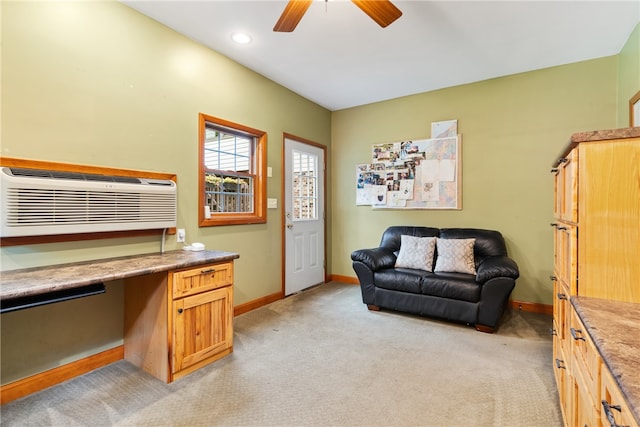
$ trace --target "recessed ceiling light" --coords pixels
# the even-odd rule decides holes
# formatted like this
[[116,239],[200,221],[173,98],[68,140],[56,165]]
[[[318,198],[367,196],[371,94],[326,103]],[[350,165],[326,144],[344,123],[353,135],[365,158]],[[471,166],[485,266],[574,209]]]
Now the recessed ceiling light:
[[245,33],[240,32],[236,32],[231,35],[232,40],[237,43],[240,44],[249,44],[252,40],[251,36]]

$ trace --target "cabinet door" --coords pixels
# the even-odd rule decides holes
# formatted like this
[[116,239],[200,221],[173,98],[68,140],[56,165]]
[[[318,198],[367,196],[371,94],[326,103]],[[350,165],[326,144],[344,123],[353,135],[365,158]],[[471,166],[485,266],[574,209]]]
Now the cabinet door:
[[567,332],[569,328],[567,319],[567,311],[569,303],[569,296],[568,291],[564,285],[557,279],[553,281],[554,296],[553,311],[554,332],[559,341],[559,344],[564,347],[564,342],[567,337]]
[[572,352],[572,358],[571,367],[572,371],[580,371],[584,384],[587,388],[587,391],[593,396],[594,400],[599,401],[600,389],[600,373],[601,359],[599,353],[576,312],[572,308],[571,315],[570,337],[568,338],[571,342]]
[[[557,333],[553,339],[553,366],[559,398],[561,408],[565,422],[565,426],[569,424],[570,412],[568,398],[568,390],[570,390],[568,375],[567,362],[560,337]],[[557,330],[558,326],[554,319],[554,326]]]
[[563,170],[565,176],[564,181],[563,202],[562,219],[569,221],[574,223],[578,221],[578,150],[574,149],[567,157]]
[[552,172],[554,172],[554,218],[558,219],[562,219],[564,184],[564,174],[562,169],[562,165],[557,166],[559,167],[553,169]]
[[560,222],[555,224],[554,239],[555,249],[554,247],[555,264],[554,268],[557,280],[568,289],[571,295],[576,295],[578,291],[578,272],[577,226],[566,223]]
[[640,425],[640,420],[634,420],[633,414],[629,408],[618,387],[607,367],[603,363],[602,370],[601,392],[602,406],[600,413],[601,415],[601,422],[603,426],[629,426]]
[[574,149],[567,157],[563,159],[556,169],[554,180],[555,193],[554,214],[556,218],[571,222],[576,223],[578,219],[578,150]]
[[233,340],[232,317],[233,319],[232,288],[228,286],[223,288],[179,299],[173,302],[173,316],[174,320],[173,337],[173,360],[172,372],[174,373],[189,367],[228,349],[232,348]]
[[233,283],[233,262],[223,263],[204,266],[195,268],[177,271],[172,274],[172,280],[173,298],[178,298],[203,292],[230,285]]
[[579,255],[579,294],[585,296],[640,303],[640,245],[640,147],[640,139],[631,139],[600,142],[593,142],[580,145],[580,168],[579,201],[580,206]]
[[589,391],[588,385],[586,384],[583,376],[579,370],[575,372],[575,394],[574,398],[575,406],[575,420],[574,425],[578,426],[599,427],[600,423],[598,403]]

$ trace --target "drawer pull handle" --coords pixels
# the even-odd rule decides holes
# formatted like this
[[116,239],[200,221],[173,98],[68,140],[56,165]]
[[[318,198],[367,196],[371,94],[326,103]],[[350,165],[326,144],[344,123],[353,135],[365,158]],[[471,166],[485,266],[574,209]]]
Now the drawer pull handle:
[[558,168],[553,168],[549,171],[552,173],[556,173],[558,172]]
[[604,400],[601,401],[601,402],[605,412],[607,419],[609,422],[611,427],[622,427],[617,425],[616,423],[613,414],[611,410],[612,409],[614,409],[621,413],[621,406],[619,405],[610,405],[608,401]]
[[567,227],[557,227],[557,229],[562,231],[567,230]]
[[201,274],[215,273],[215,268],[211,268],[209,269],[201,270]]
[[556,367],[559,369],[566,369],[566,366],[564,365],[564,361],[556,358],[555,360],[556,364]]
[[566,294],[562,293],[558,293],[557,296],[558,299],[561,300],[567,300],[567,298]]
[[556,281],[558,280],[556,276],[552,275],[550,277],[551,282],[552,281]]
[[550,223],[550,226],[555,227],[559,226],[558,225],[557,223]]
[[178,308],[178,310],[177,310],[179,314],[182,314],[183,313],[183,309],[182,308]]
[[574,340],[581,340],[585,341],[587,340],[583,337],[578,337],[577,335],[578,333],[582,334],[582,330],[577,330],[573,328],[570,328],[570,332]]

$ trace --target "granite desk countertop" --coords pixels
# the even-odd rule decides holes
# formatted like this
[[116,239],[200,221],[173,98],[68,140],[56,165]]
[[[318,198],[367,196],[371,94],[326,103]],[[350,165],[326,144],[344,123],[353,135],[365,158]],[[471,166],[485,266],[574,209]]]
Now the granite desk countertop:
[[571,302],[606,364],[627,400],[636,420],[640,422],[640,304],[613,301],[604,299],[573,296]]
[[231,260],[239,258],[239,254],[235,253],[211,250],[197,251],[176,250],[167,252],[128,256],[73,263],[5,271],[0,273],[0,300],[9,300],[17,298],[46,294],[55,291],[77,288],[88,285],[154,273]]

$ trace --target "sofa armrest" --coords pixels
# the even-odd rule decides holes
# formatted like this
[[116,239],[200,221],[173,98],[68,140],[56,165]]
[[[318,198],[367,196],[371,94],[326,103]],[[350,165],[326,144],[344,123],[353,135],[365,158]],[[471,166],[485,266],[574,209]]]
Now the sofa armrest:
[[493,256],[485,259],[478,265],[476,273],[476,281],[480,283],[484,283],[491,279],[499,277],[505,277],[515,279],[519,278],[519,270],[517,264],[511,259],[506,256]]
[[386,268],[392,268],[395,266],[396,256],[392,250],[384,247],[378,247],[380,248],[364,249],[353,251],[350,258],[354,261],[361,262],[373,271],[375,271]]

